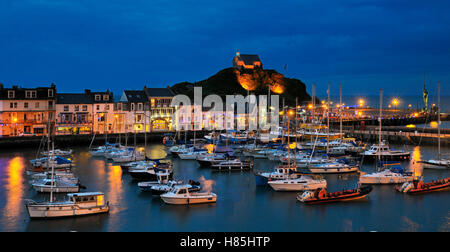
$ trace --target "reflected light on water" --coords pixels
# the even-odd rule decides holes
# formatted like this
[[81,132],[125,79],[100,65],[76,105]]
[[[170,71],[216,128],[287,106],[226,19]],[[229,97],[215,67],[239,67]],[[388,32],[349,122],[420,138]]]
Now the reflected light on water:
[[18,217],[21,211],[19,210],[23,209],[22,202],[24,193],[23,174],[25,170],[25,160],[21,157],[15,157],[10,160],[6,168],[7,173],[6,195],[6,205],[3,212],[2,216],[7,219],[13,221],[13,219]]
[[422,166],[419,162],[422,158],[421,152],[419,146],[415,146],[413,151],[412,153],[412,157],[410,161],[410,171],[414,172],[414,175],[417,176],[422,176],[423,170]]
[[123,193],[122,184],[122,171],[120,166],[114,165],[110,165],[108,168],[108,176],[109,192],[107,200],[111,203],[109,204],[112,205],[110,213],[115,213],[119,212],[119,209],[118,209],[121,198],[121,196],[119,196]]

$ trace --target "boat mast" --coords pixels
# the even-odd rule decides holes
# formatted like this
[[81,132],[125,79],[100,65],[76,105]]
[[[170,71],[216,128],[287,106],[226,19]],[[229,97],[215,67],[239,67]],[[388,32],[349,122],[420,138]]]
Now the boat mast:
[[382,112],[383,94],[383,89],[380,89],[380,102],[379,119],[379,138],[378,155],[378,160],[381,161],[381,139],[382,121]]
[[329,125],[330,109],[330,81],[328,84],[328,88],[327,93],[328,93],[327,110],[327,163],[329,159],[329,142],[330,140],[329,135],[329,131],[330,123]]
[[147,125],[146,123],[147,121],[146,106],[144,102],[144,157],[146,157],[147,151],[146,153],[147,143]]
[[440,116],[440,82],[438,82],[438,160],[441,160],[441,156],[440,139],[440,125],[441,121]]
[[340,123],[340,137],[342,138],[343,125],[342,118],[342,84],[340,84],[340,96],[339,107]]

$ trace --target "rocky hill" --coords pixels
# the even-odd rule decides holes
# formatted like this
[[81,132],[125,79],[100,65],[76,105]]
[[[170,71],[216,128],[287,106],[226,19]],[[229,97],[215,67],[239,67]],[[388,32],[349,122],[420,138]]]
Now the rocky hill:
[[273,70],[263,70],[259,69],[251,70],[244,70],[240,71],[233,68],[227,68],[220,71],[207,79],[194,83],[184,82],[173,85],[170,89],[176,94],[184,94],[192,98],[194,91],[194,87],[203,87],[203,96],[214,94],[224,97],[227,95],[233,95],[240,94],[246,96],[248,89],[252,94],[259,95],[267,95],[268,91],[268,85],[271,85],[271,94],[280,94],[280,106],[283,98],[284,98],[287,105],[295,106],[296,98],[298,98],[299,105],[311,101],[311,96],[307,93],[305,84],[301,81],[297,79],[286,78],[281,74]]

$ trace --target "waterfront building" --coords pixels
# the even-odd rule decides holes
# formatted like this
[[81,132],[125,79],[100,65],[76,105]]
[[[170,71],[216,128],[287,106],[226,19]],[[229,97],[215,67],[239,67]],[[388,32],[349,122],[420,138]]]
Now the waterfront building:
[[122,126],[125,132],[134,132],[138,133],[143,132],[145,128],[148,133],[150,131],[149,122],[149,105],[150,101],[146,93],[144,88],[144,90],[127,90],[123,91],[122,95],[118,103],[115,104],[114,117],[117,117],[118,122],[123,122],[123,124],[117,124],[117,126],[120,130]]
[[0,83],[0,136],[11,136],[34,135],[38,135],[47,134],[47,127],[48,121],[53,122],[55,115],[56,86],[52,83],[50,87],[25,88],[14,86],[11,88],[6,88]]
[[94,119],[93,108],[93,102],[91,94],[89,90],[85,90],[85,93],[61,93],[57,94],[56,105],[56,134],[91,134],[93,131],[93,123]]
[[144,87],[144,90],[149,100],[149,105],[150,110],[149,112],[150,118],[149,122],[151,131],[172,131],[172,116],[174,112],[174,107],[170,107],[174,95],[172,91],[168,88],[150,88]]
[[94,118],[93,123],[93,129],[95,133],[99,134],[103,134],[107,131],[109,133],[113,133],[115,125],[119,123],[119,118],[115,117],[114,112],[114,100],[113,93],[108,90],[105,92],[91,92],[89,89],[88,91],[93,101],[93,114]]
[[233,59],[233,68],[240,69],[238,70],[247,69],[262,69],[262,63],[258,55],[248,54],[240,54],[238,51]]

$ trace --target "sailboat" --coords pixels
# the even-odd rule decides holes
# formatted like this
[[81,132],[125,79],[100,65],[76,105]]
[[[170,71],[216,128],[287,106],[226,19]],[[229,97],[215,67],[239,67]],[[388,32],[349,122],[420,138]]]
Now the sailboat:
[[440,122],[441,124],[440,117],[440,81],[438,84],[438,155],[437,159],[433,159],[422,161],[419,162],[424,164],[424,168],[429,169],[446,169],[450,168],[450,158],[443,158],[441,157],[440,138]]
[[[56,183],[55,174],[54,164],[52,164],[51,179],[45,183],[50,183],[48,187],[50,194],[50,201],[36,202],[32,200],[27,200],[25,205],[30,218],[45,218],[68,217],[109,212],[109,202],[105,203],[104,194],[100,192],[74,193],[68,194],[69,200],[61,201],[53,201],[53,191],[60,192]],[[48,125],[48,147],[50,142],[49,131],[50,133],[50,125]],[[48,148],[48,153],[54,154]],[[54,151],[54,142],[52,148]]]
[[[330,126],[329,119],[330,121],[330,84],[329,82],[327,93],[328,93],[327,112],[327,132],[326,151],[327,153],[325,162],[321,162],[317,164],[313,164],[309,163],[308,168],[312,173],[316,174],[337,173],[346,173],[357,172],[359,169],[359,165],[346,159],[336,160],[331,160],[329,156],[330,142],[330,134],[329,130]],[[314,152],[315,145],[311,154],[311,159]],[[316,141],[317,143],[317,138]]]

